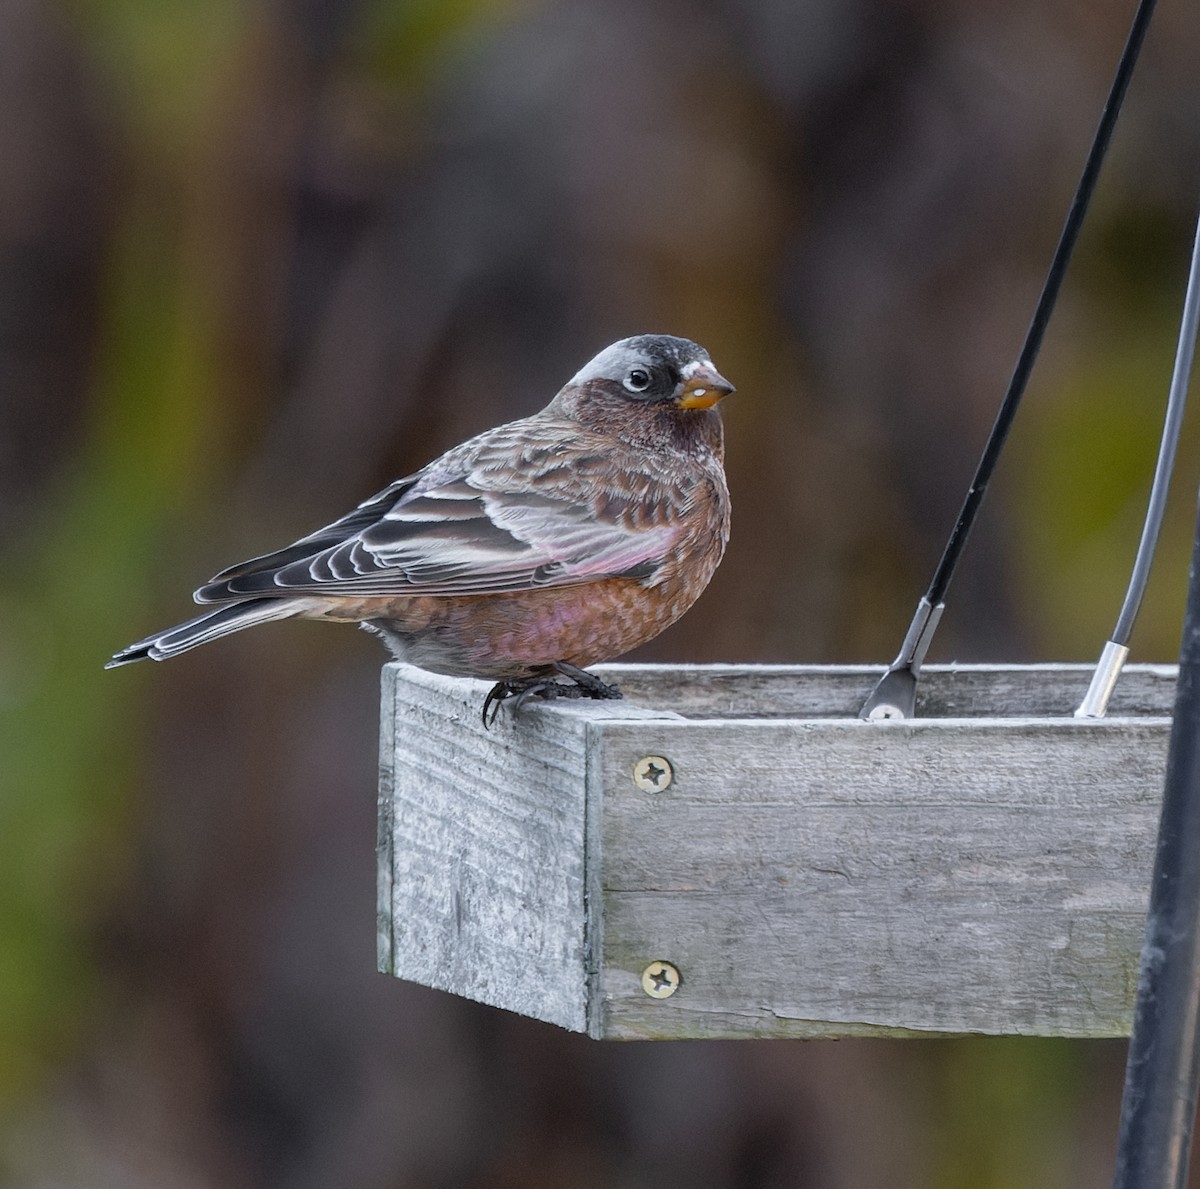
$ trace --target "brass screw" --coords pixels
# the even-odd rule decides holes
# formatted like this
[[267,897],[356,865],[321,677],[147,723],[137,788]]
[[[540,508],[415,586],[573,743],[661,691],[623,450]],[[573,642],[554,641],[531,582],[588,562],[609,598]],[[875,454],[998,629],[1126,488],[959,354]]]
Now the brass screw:
[[680,972],[672,963],[658,960],[649,964],[642,973],[641,980],[645,993],[654,999],[664,999],[673,995],[678,989],[682,981]]
[[638,789],[645,792],[659,792],[664,790],[671,784],[673,777],[673,769],[668,760],[661,756],[649,755],[638,760],[633,767],[633,782]]

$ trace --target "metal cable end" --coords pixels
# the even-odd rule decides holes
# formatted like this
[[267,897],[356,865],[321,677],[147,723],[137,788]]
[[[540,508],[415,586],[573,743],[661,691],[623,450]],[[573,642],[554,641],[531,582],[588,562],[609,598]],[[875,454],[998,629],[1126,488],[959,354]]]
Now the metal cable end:
[[1129,654],[1129,648],[1109,640],[1105,645],[1092,676],[1086,695],[1074,713],[1075,718],[1103,718],[1117,681]]
[[859,717],[869,721],[913,718],[914,714],[917,679],[924,659],[945,607],[944,601],[933,606],[924,596],[919,603],[897,658],[880,679],[860,710]]
[[908,664],[887,669],[859,712],[860,718],[869,721],[879,721],[912,718],[915,712],[916,678]]

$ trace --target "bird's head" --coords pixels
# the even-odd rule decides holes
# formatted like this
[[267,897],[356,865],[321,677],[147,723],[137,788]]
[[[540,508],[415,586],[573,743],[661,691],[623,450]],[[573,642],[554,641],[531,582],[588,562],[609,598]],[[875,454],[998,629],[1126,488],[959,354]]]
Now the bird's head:
[[715,368],[704,349],[691,340],[667,335],[641,335],[620,340],[602,351],[586,364],[567,384],[566,391],[574,388],[607,395],[640,406],[686,410],[708,410],[735,389]]

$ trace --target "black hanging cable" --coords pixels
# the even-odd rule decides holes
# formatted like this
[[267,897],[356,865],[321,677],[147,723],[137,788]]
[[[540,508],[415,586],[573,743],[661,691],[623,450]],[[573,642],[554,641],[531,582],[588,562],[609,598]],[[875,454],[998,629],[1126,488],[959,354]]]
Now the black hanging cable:
[[1140,0],[1089,152],[1026,337],[992,429],[958,517],[926,594],[921,598],[897,658],[877,684],[859,712],[862,719],[910,718],[914,711],[917,677],[944,608],[944,597],[972,527],[1025,390],[1078,236],[1155,6],[1155,0]]
[[1185,1189],[1200,1075],[1200,747],[1200,520],[1198,516],[1181,648],[1179,670],[1163,800],[1124,1085],[1114,1189]]
[[1129,640],[1146,588],[1164,516],[1167,496],[1183,419],[1200,318],[1200,223],[1198,219],[1193,247],[1180,331],[1159,452],[1145,521],[1127,592],[1112,636],[1105,645],[1086,694],[1075,714],[1079,717],[1103,717],[1115,685],[1129,652]]

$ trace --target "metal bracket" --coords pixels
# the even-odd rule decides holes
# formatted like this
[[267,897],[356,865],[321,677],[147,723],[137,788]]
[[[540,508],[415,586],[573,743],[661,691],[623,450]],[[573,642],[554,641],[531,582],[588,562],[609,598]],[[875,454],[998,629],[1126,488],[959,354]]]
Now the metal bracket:
[[915,711],[916,687],[920,669],[945,607],[945,602],[931,603],[924,596],[919,602],[897,658],[883,675],[859,712],[860,719],[874,721],[913,718]]
[[1074,713],[1075,718],[1101,718],[1105,716],[1108,704],[1122,669],[1129,655],[1129,648],[1109,640],[1104,647],[1095,669],[1086,695]]

